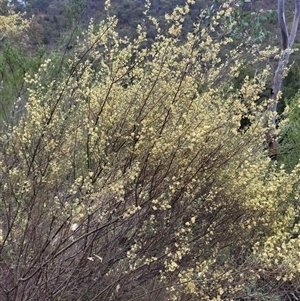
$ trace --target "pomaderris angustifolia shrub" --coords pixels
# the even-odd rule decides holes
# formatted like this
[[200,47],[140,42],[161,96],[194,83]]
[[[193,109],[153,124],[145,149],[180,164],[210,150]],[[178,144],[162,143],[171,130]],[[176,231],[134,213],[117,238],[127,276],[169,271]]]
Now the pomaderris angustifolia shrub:
[[[0,293],[2,300],[276,300],[298,288],[300,278],[298,224],[297,220],[299,165],[289,174],[277,163],[271,162],[265,143],[265,122],[268,103],[256,103],[270,73],[265,62],[274,51],[251,44],[235,45],[229,33],[236,24],[226,22],[234,10],[233,2],[225,1],[207,25],[200,21],[186,37],[181,36],[182,25],[193,1],[189,0],[184,7],[178,7],[166,18],[169,30],[163,32],[154,18],[149,17],[158,30],[154,44],[146,47],[146,28],[138,26],[136,39],[121,38],[115,30],[117,19],[110,15],[100,24],[90,23],[89,28],[79,37],[72,53],[56,77],[56,63],[49,58],[40,66],[39,73],[26,75],[28,97],[25,110],[19,121],[7,127],[1,138],[2,144],[0,160],[1,190],[1,228]],[[237,76],[246,59],[259,66],[253,79],[246,77],[238,91],[231,82]],[[240,129],[241,116],[246,116],[251,123],[247,129]]]

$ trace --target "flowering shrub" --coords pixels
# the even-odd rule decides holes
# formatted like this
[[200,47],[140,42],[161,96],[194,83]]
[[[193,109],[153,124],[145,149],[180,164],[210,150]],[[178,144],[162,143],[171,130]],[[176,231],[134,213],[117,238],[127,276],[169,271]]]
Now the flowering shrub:
[[[232,6],[226,2],[207,28],[198,23],[184,42],[179,40],[181,25],[192,1],[183,8],[176,8],[171,16],[167,16],[170,31],[162,33],[155,19],[151,18],[157,29],[158,35],[151,47],[145,49],[146,31],[138,27],[138,37],[133,41],[119,37],[115,30],[117,20],[110,16],[97,26],[91,22],[88,30],[78,37],[73,57],[61,69],[60,76],[55,76],[57,68],[51,59],[45,60],[36,74],[26,76],[28,98],[24,114],[17,123],[7,127],[1,138],[2,146],[0,161],[1,189],[1,278],[0,297],[4,300],[267,300],[295,292],[300,278],[298,228],[296,206],[298,202],[298,166],[289,174],[270,160],[265,145],[265,132],[264,123],[267,104],[256,105],[260,92],[264,90],[269,70],[259,69],[253,78],[246,77],[239,90],[233,88],[232,82],[243,65],[244,47],[231,47],[233,42],[227,33],[231,30],[225,20],[232,12]],[[247,58],[260,65],[271,52],[254,45],[247,48]],[[241,116],[246,116],[252,123],[246,131],[240,131]]]
[[0,5],[2,10],[4,11],[0,11],[0,38],[1,42],[5,37],[8,37],[12,35],[17,35],[21,33],[23,31],[29,26],[29,22],[27,20],[23,18],[21,14],[14,13],[7,5],[7,1],[3,0],[0,0]]

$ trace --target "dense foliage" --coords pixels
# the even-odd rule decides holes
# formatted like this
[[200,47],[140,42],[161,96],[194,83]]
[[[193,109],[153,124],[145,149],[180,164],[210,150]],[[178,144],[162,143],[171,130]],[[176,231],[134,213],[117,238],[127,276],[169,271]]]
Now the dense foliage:
[[[189,1],[165,17],[168,30],[162,30],[156,19],[148,16],[158,34],[147,48],[147,32],[139,25],[134,41],[117,33],[117,18],[109,14],[100,24],[91,21],[87,30],[74,37],[71,48],[60,53],[54,52],[37,60],[38,70],[29,67],[24,79],[26,94],[15,102],[14,111],[19,109],[19,114],[4,127],[1,138],[0,173],[0,209],[2,234],[0,244],[0,300],[7,300],[180,300],[288,300],[298,296],[300,274],[299,255],[299,166],[295,163],[290,171],[270,160],[265,142],[268,99],[257,101],[265,90],[270,74],[267,62],[276,51],[245,41],[239,45],[231,38],[237,24],[233,21],[234,7],[227,0],[207,23],[204,12],[183,42],[182,25],[194,1]],[[237,86],[236,81],[245,68],[245,53],[253,66],[258,66],[253,76],[244,76]],[[248,127],[241,128],[241,118],[248,118]]]

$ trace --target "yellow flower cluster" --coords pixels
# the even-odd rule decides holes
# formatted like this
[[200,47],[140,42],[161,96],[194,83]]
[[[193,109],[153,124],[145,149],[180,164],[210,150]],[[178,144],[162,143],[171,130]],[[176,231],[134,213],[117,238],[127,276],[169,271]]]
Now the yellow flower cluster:
[[[29,21],[24,18],[21,14],[17,13],[15,13],[8,8],[8,13],[5,15],[0,15],[0,37],[1,41],[4,37],[6,37],[13,35],[18,35],[22,33],[29,25]],[[0,0],[0,4],[7,2],[4,0]]]

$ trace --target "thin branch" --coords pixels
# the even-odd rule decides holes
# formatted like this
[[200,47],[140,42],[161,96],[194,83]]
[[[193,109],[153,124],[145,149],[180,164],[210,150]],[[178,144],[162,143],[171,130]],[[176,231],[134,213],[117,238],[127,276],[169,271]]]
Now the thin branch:
[[284,50],[288,47],[289,35],[287,26],[285,18],[285,10],[284,8],[285,4],[285,0],[278,0],[278,21],[281,32],[282,40],[282,49]]
[[293,23],[291,33],[289,39],[289,48],[292,48],[293,45],[295,40],[296,35],[298,30],[298,26],[300,18],[300,0],[295,0],[295,9]]

